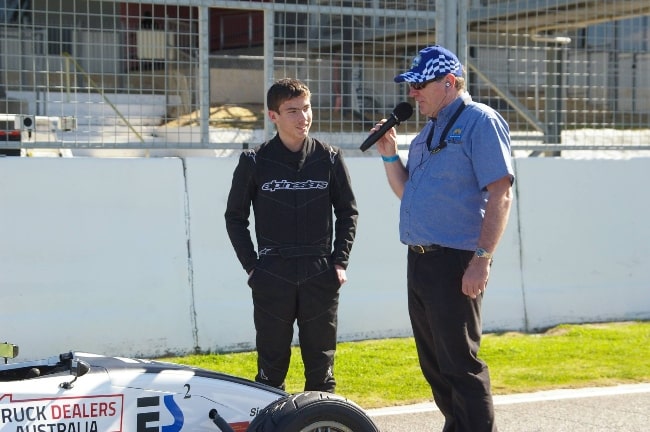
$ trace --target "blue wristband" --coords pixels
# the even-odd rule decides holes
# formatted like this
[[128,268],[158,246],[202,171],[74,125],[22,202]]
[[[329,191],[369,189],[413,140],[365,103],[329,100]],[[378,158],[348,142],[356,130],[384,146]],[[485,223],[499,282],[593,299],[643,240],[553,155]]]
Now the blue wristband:
[[382,160],[385,162],[390,163],[395,162],[399,160],[399,156],[398,154],[394,154],[396,155],[388,156],[381,155]]

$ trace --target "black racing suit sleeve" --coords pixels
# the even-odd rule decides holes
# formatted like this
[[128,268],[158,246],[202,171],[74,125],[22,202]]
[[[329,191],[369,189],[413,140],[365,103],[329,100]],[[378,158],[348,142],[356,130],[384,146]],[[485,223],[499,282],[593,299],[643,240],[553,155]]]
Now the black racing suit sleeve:
[[347,269],[350,254],[355,237],[358,217],[358,211],[349,173],[341,152],[339,149],[338,156],[335,161],[332,171],[335,187],[330,188],[331,200],[333,206],[336,219],[335,224],[335,235],[332,256],[333,263],[341,266]]
[[225,215],[226,226],[227,232],[238,259],[248,274],[253,270],[257,261],[257,256],[249,227],[250,224],[249,219],[251,208],[251,204],[257,191],[254,182],[254,164],[249,152],[240,154],[239,162],[234,171],[231,187],[228,197]]

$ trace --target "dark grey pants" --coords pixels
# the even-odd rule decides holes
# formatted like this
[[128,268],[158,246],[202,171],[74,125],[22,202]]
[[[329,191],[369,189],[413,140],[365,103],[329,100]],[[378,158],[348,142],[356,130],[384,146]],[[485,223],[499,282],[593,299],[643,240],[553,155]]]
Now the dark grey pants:
[[471,299],[462,293],[462,276],[474,252],[445,248],[438,250],[421,254],[409,250],[407,275],[409,312],[421,369],[432,390],[435,402],[446,419],[443,432],[496,432],[488,366],[477,357],[481,338],[481,297]]
[[249,281],[252,291],[258,360],[258,371],[256,381],[284,389],[286,376],[290,363],[294,321],[298,324],[300,350],[305,369],[305,390],[335,392],[336,382],[333,373],[337,334],[337,316],[340,286],[336,272],[329,259],[325,257],[309,257],[283,258],[278,256],[262,257]]

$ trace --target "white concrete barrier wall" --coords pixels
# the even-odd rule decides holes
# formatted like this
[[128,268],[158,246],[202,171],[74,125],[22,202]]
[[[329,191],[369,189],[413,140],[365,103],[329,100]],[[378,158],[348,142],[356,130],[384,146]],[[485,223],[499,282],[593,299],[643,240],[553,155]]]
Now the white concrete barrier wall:
[[[163,158],[111,159],[89,158],[0,158],[0,339],[21,345],[20,359],[38,358],[73,349],[112,355],[152,357],[173,353],[254,349],[254,335],[250,290],[227,236],[223,217],[236,158]],[[567,160],[551,158],[516,159],[516,198],[508,228],[497,254],[484,304],[484,330],[534,330],[565,322],[650,319],[650,269],[647,185],[650,180],[650,159],[610,160]],[[358,233],[348,270],[349,282],[342,288],[339,319],[339,340],[410,336],[405,283],[406,250],[397,237],[399,202],[388,188],[381,162],[377,158],[349,157],[348,162],[360,210]]]

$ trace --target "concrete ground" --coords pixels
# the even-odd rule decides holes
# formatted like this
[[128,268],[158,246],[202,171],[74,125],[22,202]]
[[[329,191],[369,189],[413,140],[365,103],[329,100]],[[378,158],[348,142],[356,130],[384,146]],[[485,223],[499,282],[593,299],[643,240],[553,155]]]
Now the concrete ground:
[[[644,432],[650,430],[650,383],[570,390],[557,390],[525,394],[498,396],[494,398],[497,425],[500,432]],[[421,432],[441,431],[444,423],[443,417],[432,402],[408,406],[373,409],[367,411],[382,432]]]

